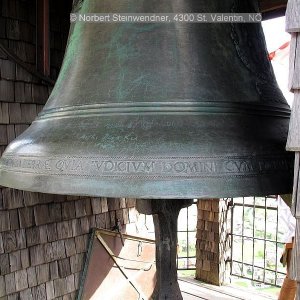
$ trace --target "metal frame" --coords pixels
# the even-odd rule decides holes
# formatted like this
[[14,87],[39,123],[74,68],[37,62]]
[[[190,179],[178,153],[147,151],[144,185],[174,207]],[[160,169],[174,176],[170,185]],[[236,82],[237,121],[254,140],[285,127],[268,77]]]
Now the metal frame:
[[[249,204],[245,203],[245,198],[242,198],[242,201],[238,200],[241,198],[233,198],[232,217],[231,225],[232,229],[231,236],[231,255],[232,259],[231,264],[231,275],[252,280],[252,281],[267,284],[267,285],[280,286],[280,280],[286,276],[285,271],[281,271],[279,264],[280,246],[283,247],[284,243],[279,240],[278,219],[278,205],[275,197],[270,196],[265,198],[264,205],[257,205],[256,197],[253,197],[253,204]],[[268,220],[267,216],[269,211],[276,211],[276,227],[275,238],[267,238]],[[256,226],[256,214],[262,209],[264,216],[264,237],[257,237],[255,232]],[[275,246],[275,259],[274,263],[275,267],[274,269],[267,267],[267,243],[273,243]],[[255,264],[255,243],[258,241],[263,241],[263,266]],[[245,234],[245,210],[250,207],[253,211],[252,216],[252,235]],[[235,232],[234,223],[235,225],[235,218],[240,218],[240,213],[238,216],[235,212],[237,207],[242,207],[242,223],[241,234]],[[252,263],[245,262],[245,240],[252,241]],[[239,239],[242,239],[241,250],[242,256],[240,260],[234,257],[235,248],[234,241]],[[266,276],[266,272],[274,273],[274,282],[270,282]],[[254,270],[261,270],[263,274],[263,278],[256,278]],[[252,273],[249,276],[245,271],[245,267],[250,268]],[[240,272],[237,272],[236,268],[234,268],[234,264],[240,267]],[[275,200],[271,205],[267,205],[267,201]]]
[[[185,256],[180,256],[180,254],[177,255],[177,270],[196,270],[196,266],[193,267],[189,265],[189,259],[195,259],[195,264],[196,262],[196,255],[190,255],[189,251],[189,234],[191,233],[195,233],[196,236],[197,229],[197,225],[196,223],[193,229],[189,227],[190,218],[189,213],[190,215],[190,210],[192,206],[196,206],[197,208],[197,200],[194,200],[194,203],[190,206],[184,209],[185,211],[186,209],[186,222],[187,226],[186,226],[185,230],[177,230],[177,233],[184,233],[186,234],[187,246],[187,255]],[[185,259],[186,261],[186,268],[180,268],[179,265],[179,260],[183,260]],[[197,217],[195,221],[197,223]]]

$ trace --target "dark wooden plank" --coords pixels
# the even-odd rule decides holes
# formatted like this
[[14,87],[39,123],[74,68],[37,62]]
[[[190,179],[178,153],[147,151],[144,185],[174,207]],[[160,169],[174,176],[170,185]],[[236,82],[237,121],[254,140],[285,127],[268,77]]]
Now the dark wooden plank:
[[259,2],[260,12],[266,12],[274,10],[281,8],[285,8],[287,4],[287,0],[260,0]]

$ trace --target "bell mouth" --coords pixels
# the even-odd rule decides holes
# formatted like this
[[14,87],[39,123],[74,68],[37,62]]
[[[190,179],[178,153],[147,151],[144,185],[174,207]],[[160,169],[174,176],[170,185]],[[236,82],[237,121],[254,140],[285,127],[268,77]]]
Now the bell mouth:
[[[256,114],[245,110],[245,114],[220,112],[216,113],[190,112],[185,111],[166,113],[163,104],[160,113],[135,114],[131,106],[132,113],[107,114],[94,108],[94,114],[82,112],[74,109],[58,110],[42,114],[21,136],[11,143],[0,160],[0,185],[37,192],[110,197],[117,197],[171,199],[182,199],[214,197],[218,198],[274,194],[274,186],[278,193],[290,193],[292,185],[293,156],[285,152],[283,140],[285,136],[288,121],[287,114],[283,111],[283,116],[276,116],[276,108],[272,115]],[[257,121],[261,124],[261,130],[257,132]],[[276,136],[272,135],[273,130],[282,134]]]

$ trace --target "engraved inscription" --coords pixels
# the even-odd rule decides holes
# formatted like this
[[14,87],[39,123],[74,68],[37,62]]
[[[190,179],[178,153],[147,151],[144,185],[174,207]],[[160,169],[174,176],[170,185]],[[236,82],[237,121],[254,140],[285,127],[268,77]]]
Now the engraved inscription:
[[245,172],[243,173],[253,172],[254,170],[254,169],[250,161],[243,160],[239,161],[235,160],[230,160],[225,163],[225,169],[230,172]]
[[120,161],[116,162],[111,160],[106,161],[93,160],[92,165],[97,168],[98,171],[105,172],[127,173],[152,173],[154,170],[155,161],[146,162],[144,161]]
[[263,173],[272,173],[275,171],[290,170],[292,166],[285,159],[277,158],[267,160],[263,157],[259,159],[255,157],[252,159],[248,158],[199,158],[195,157],[187,158],[144,158],[138,159],[110,158],[71,157],[61,158],[52,158],[12,157],[2,157],[0,168],[10,170],[15,170],[19,172],[27,172],[39,174],[81,176],[95,177],[108,176],[128,176],[132,175],[141,176],[170,177],[174,176],[189,177],[223,176],[227,174],[231,176],[247,175]]
[[187,174],[206,173],[212,173],[217,171],[216,163],[214,162],[184,162],[179,161],[175,162],[162,162],[162,172],[165,173],[183,173]]

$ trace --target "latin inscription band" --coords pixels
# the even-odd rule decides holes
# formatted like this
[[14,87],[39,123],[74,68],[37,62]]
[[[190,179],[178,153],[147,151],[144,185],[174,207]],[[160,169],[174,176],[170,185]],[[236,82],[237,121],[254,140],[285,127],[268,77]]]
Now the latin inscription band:
[[100,177],[111,176],[115,177],[133,175],[147,177],[197,177],[222,176],[226,175],[231,176],[254,175],[260,173],[272,173],[275,171],[283,171],[292,170],[292,166],[290,165],[289,161],[281,157],[268,158],[262,157],[246,157],[242,158],[238,157],[216,158],[204,158],[190,157],[186,158],[180,157],[176,158],[137,158],[133,159],[115,158],[99,158],[81,157],[49,158],[15,157],[3,156],[1,162],[0,169],[19,172],[30,173],[53,175],[77,176]]

